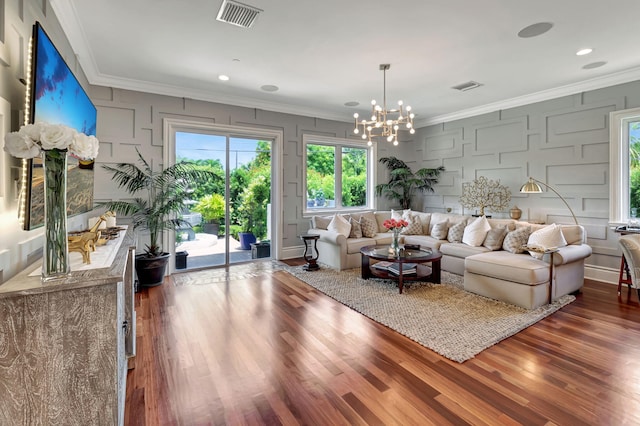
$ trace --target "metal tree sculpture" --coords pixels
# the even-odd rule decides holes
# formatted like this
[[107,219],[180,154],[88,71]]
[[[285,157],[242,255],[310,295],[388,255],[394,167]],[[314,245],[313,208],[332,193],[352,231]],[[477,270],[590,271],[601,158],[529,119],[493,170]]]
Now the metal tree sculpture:
[[494,212],[498,212],[506,210],[511,199],[511,194],[509,190],[506,186],[500,184],[499,180],[496,181],[488,179],[484,176],[480,176],[472,182],[468,183],[463,183],[463,193],[459,200],[462,206],[470,209],[475,208],[479,208],[481,216],[485,214],[485,208]]

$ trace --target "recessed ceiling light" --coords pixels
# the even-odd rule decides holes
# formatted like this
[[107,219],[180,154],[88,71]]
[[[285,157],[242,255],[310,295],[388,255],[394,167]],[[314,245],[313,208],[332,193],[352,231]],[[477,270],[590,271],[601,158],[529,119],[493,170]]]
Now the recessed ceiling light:
[[540,22],[542,23],[537,23],[526,27],[519,31],[517,35],[522,38],[526,38],[535,37],[543,34],[550,30],[553,26],[553,24],[548,22]]
[[576,52],[576,55],[581,56],[589,54],[594,50],[591,48],[585,48]]
[[222,74],[218,76],[218,79],[222,81],[228,81],[229,79],[230,78],[226,75],[222,75]]
[[264,85],[260,87],[263,91],[270,92],[274,92],[279,90],[279,87],[274,85]]
[[350,102],[346,102],[344,105],[348,107],[355,107],[359,105],[359,102],[357,101],[348,101]]
[[587,64],[582,67],[584,69],[592,69],[601,67],[607,64],[607,62],[603,61],[597,61],[599,62],[595,62]]

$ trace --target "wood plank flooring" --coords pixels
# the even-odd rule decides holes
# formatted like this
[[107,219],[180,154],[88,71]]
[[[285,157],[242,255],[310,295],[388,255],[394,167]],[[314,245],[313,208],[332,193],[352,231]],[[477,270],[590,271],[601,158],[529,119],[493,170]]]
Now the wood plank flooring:
[[327,297],[283,271],[242,280],[202,285],[176,286],[170,277],[163,285],[136,293],[138,355],[127,381],[126,425],[342,425],[449,425],[609,425],[640,424],[640,307],[637,293],[624,291],[619,299],[614,285],[588,281],[576,301],[549,317],[490,348],[463,364],[450,361]]

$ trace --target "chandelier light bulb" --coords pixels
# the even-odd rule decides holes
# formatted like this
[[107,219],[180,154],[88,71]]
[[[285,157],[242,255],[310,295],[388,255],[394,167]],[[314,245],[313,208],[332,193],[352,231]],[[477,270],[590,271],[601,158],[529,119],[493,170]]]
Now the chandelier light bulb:
[[376,120],[376,116],[374,115],[372,115],[371,118],[372,121],[375,121]]
[[411,128],[409,132],[411,133],[409,134],[415,134],[415,129],[413,128]]
[[371,125],[370,127],[369,125],[367,128],[367,132],[368,130],[370,132],[372,129]]
[[376,128],[378,128],[382,126],[382,123],[380,122],[376,122],[375,125]]
[[376,105],[376,100],[372,100],[371,103],[372,105]]
[[354,113],[353,116],[353,117],[357,119],[359,116],[359,114],[358,113]]
[[396,125],[394,125],[393,129],[396,131],[400,130],[399,129],[399,127],[396,123]]
[[393,135],[391,135],[387,137],[387,141],[390,142],[393,140]]
[[368,146],[372,146],[372,142],[370,139],[367,143]]
[[409,115],[410,119],[412,119],[416,116],[414,115],[416,114],[412,113]]
[[361,137],[363,138],[361,139],[366,139],[367,137],[365,133],[363,133]]
[[359,134],[359,129],[356,127],[353,131],[354,134]]
[[396,140],[398,139],[394,140],[393,145],[396,146],[398,145],[398,140]]
[[381,111],[382,109],[383,108],[379,105],[376,105],[375,108],[376,111]]
[[406,109],[407,111],[411,111],[412,110],[411,106],[407,106]]
[[398,103],[399,106],[402,106],[403,105],[403,101],[401,100],[399,100]]
[[406,127],[409,129],[413,128],[412,127],[412,125],[409,121],[407,124],[406,122]]
[[364,128],[366,124],[366,120],[364,118],[362,121],[363,128]]
[[390,126],[393,124],[393,120],[389,119],[386,121],[386,123],[389,127]]

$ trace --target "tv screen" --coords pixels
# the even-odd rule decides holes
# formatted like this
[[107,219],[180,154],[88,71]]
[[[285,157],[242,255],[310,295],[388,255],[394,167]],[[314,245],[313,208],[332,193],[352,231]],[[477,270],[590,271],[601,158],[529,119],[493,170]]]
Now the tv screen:
[[[31,58],[31,97],[29,101],[31,123],[40,122],[65,125],[88,135],[96,135],[97,110],[53,43],[38,21],[33,26]],[[69,156],[67,178],[67,215],[71,216],[90,211],[93,207],[93,190],[94,180],[93,163],[82,164],[75,158]],[[44,224],[43,174],[41,158],[34,158],[28,166],[28,184],[26,184],[24,229],[29,230]]]

